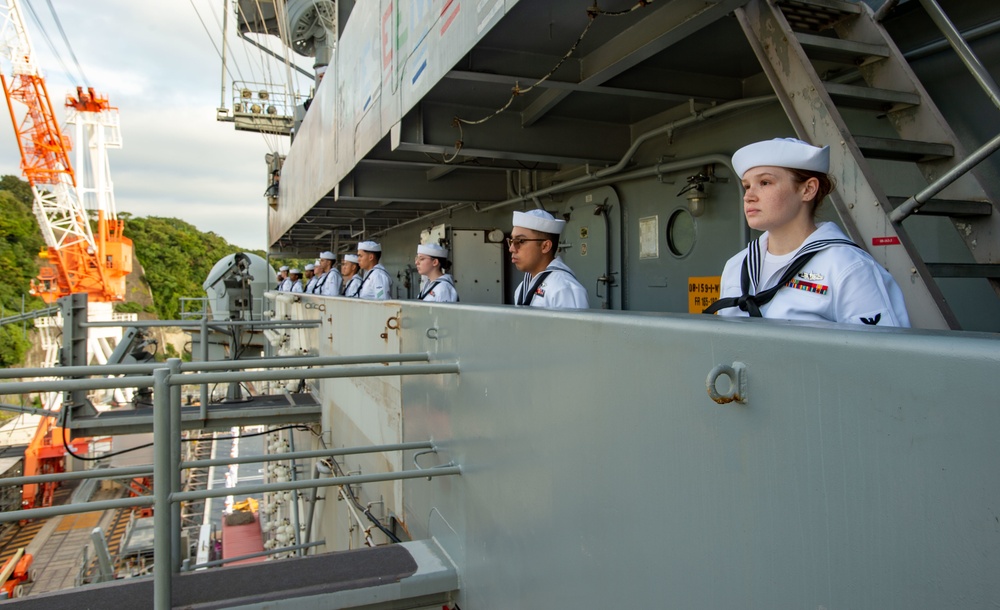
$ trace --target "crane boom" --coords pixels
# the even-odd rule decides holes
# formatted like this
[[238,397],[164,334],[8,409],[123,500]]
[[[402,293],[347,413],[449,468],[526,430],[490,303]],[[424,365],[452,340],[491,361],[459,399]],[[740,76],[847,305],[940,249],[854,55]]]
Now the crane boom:
[[[81,197],[69,155],[70,143],[59,127],[45,82],[34,61],[32,48],[18,0],[3,0],[0,4],[0,55],[10,61],[11,75],[0,74],[2,84],[22,159],[22,170],[34,193],[33,208],[48,248],[43,256],[51,263],[41,269],[37,283],[33,283],[32,292],[49,303],[69,294],[85,291],[93,301],[119,301],[125,298],[125,277],[131,270],[131,240],[122,236],[123,224],[113,216],[107,219],[104,209],[98,207],[96,239]],[[110,110],[106,98],[97,103],[91,89],[87,96],[79,89],[79,98],[70,97],[67,104],[82,114]]]

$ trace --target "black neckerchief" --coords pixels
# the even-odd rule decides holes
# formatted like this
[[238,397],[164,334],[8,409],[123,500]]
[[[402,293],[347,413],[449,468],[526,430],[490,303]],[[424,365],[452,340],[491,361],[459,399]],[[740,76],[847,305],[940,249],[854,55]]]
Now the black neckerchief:
[[314,286],[311,293],[314,294],[320,294],[321,289],[331,272],[328,272],[322,276],[317,282]]
[[362,279],[357,289],[353,295],[346,295],[352,297],[359,297],[359,296],[364,284],[370,276],[371,276],[375,269],[374,268],[366,273],[362,272]]
[[[447,283],[454,287],[454,284],[450,281],[446,280],[443,276],[435,280],[427,286],[425,288],[418,296],[418,300],[423,300],[433,289],[438,283],[442,282]],[[458,298],[456,295],[456,302],[458,302]]]
[[829,239],[812,242],[803,247],[774,286],[762,292],[750,295],[751,282],[755,290],[760,280],[759,276],[761,261],[759,241],[752,242],[744,259],[741,271],[741,296],[721,298],[702,311],[706,314],[713,314],[720,310],[732,307],[736,307],[754,317],[762,317],[760,308],[769,302],[781,288],[795,276],[816,253],[830,246],[837,245],[847,245],[860,248],[857,244],[848,240],[838,239]]
[[522,289],[516,304],[519,306],[529,306],[541,284],[554,269],[547,269],[539,274],[526,293],[525,288],[528,282],[529,282],[530,274],[526,274],[521,286]]

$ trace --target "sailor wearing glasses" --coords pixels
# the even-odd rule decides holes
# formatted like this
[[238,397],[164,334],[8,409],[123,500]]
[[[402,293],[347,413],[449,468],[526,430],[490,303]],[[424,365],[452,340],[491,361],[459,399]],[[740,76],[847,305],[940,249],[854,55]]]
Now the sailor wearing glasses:
[[363,272],[361,284],[356,296],[362,299],[371,300],[386,300],[391,298],[392,281],[386,269],[379,262],[382,250],[381,245],[373,241],[365,241],[358,244],[358,263]]
[[507,242],[512,261],[519,271],[525,272],[525,277],[515,292],[515,305],[555,309],[585,309],[589,307],[587,292],[577,280],[570,269],[557,254],[558,239],[566,224],[564,220],[555,219],[550,213],[538,209],[525,212],[513,212],[513,231]]
[[427,279],[417,297],[421,301],[444,302],[458,302],[459,298],[452,276],[445,272],[450,268],[449,251],[445,248],[437,244],[419,244],[417,250],[415,265],[418,273]]

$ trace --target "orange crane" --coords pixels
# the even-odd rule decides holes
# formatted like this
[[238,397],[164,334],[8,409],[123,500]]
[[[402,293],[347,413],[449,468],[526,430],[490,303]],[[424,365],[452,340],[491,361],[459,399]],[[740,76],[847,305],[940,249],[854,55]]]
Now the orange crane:
[[[54,418],[43,416],[30,443],[25,451],[24,460],[24,475],[31,476],[65,472],[65,441],[74,453],[84,454],[88,452],[91,438],[64,439],[65,430],[55,424]],[[22,509],[52,506],[55,492],[58,487],[59,482],[49,482],[45,483],[31,483],[22,485]]]
[[[44,79],[34,62],[32,49],[18,0],[3,0],[0,5],[0,56],[10,61],[11,75],[0,74],[2,84],[21,154],[23,172],[34,193],[34,210],[48,248],[40,255],[49,262],[41,270],[31,292],[49,303],[73,293],[86,292],[90,300],[103,302],[124,300],[125,278],[132,268],[132,241],[123,236],[123,221],[107,217],[104,207],[97,208],[96,238],[78,189],[77,180],[69,159],[70,143],[58,125]],[[102,113],[114,110],[105,99],[79,87],[77,97],[69,97],[67,107],[80,113]]]
[[[88,125],[88,135],[96,134],[97,142],[85,142],[92,151],[96,182],[104,183],[96,189],[80,189],[69,158],[70,142],[59,127],[45,82],[35,63],[19,0],[0,0],[0,59],[9,61],[10,75],[0,74],[1,81],[21,155],[22,170],[33,191],[33,209],[48,248],[39,255],[49,263],[40,270],[37,282],[32,282],[32,293],[51,304],[62,297],[81,292],[88,293],[88,301],[103,302],[122,301],[125,294],[125,278],[132,268],[132,241],[122,235],[124,226],[108,204],[110,185],[105,158],[94,159],[93,155],[106,155],[105,128],[110,125],[112,133],[117,134],[117,110],[91,89],[77,88],[77,96],[67,96],[67,113],[77,125],[78,145],[84,146],[82,125]],[[65,471],[66,448],[83,454],[91,439],[78,438],[68,442],[52,418],[43,416],[25,454],[24,472],[27,476]],[[22,489],[23,508],[51,505],[57,483],[24,485]],[[97,190],[96,238],[84,200],[84,193],[90,194]]]

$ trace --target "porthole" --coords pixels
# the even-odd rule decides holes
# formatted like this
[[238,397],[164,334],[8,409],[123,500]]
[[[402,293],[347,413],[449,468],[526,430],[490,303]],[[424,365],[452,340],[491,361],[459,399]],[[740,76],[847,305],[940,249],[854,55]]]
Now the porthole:
[[695,220],[687,209],[681,208],[672,213],[666,226],[666,239],[669,250],[675,257],[682,258],[690,254],[695,244],[696,232]]

